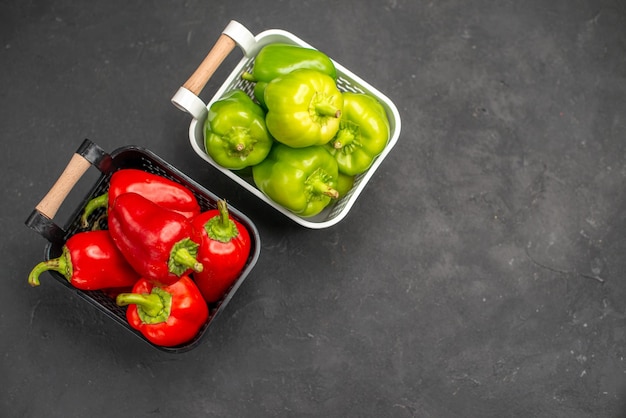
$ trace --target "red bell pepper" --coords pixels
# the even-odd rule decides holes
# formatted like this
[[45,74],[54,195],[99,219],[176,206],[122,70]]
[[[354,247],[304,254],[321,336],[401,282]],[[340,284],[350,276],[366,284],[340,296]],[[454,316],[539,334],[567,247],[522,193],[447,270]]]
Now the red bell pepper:
[[217,209],[206,211],[192,219],[192,223],[196,228],[202,231],[202,238],[197,257],[204,267],[202,272],[193,273],[193,277],[208,304],[213,303],[221,299],[228,289],[236,280],[245,266],[251,250],[251,242],[249,233],[246,227],[232,217],[228,211],[226,201],[220,199],[217,203]]
[[39,277],[42,272],[51,270],[59,272],[75,287],[82,290],[94,290],[132,287],[140,277],[136,271],[131,267],[113,241],[108,231],[104,230],[80,232],[72,235],[66,242],[62,248],[62,253],[59,257],[41,262],[29,273],[28,282],[33,287],[40,285]]
[[105,208],[109,210],[116,198],[121,194],[130,192],[137,193],[159,205],[182,214],[188,218],[195,216],[200,213],[201,209],[195,195],[187,188],[181,184],[162,176],[137,169],[122,169],[113,173],[110,179],[108,192],[94,198],[89,201],[85,207],[81,219],[83,227],[88,227],[88,217],[99,208]]
[[201,240],[201,235],[186,217],[178,213],[165,208],[136,193],[125,193],[118,196],[111,207],[108,216],[109,231],[113,240],[131,266],[143,277],[163,285],[169,285],[176,281],[182,276],[194,271],[201,272],[204,266],[196,259],[198,247]]
[[208,319],[209,315],[208,307],[194,282],[187,276],[182,276],[179,280],[169,286],[157,286],[148,280],[142,278],[134,286],[131,293],[122,293],[117,296],[116,303],[120,306],[127,306],[126,317],[130,326],[139,331],[152,343],[160,346],[169,347],[177,346],[187,342],[194,338]]

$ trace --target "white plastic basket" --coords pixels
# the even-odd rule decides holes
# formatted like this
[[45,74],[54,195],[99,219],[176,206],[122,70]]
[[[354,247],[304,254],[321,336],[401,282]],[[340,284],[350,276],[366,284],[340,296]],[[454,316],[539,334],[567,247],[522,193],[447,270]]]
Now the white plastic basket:
[[[210,105],[234,89],[241,89],[253,97],[254,83],[242,79],[241,74],[245,71],[251,72],[257,54],[264,45],[275,43],[287,43],[312,48],[312,46],[290,33],[282,30],[274,29],[264,31],[255,36],[249,32],[247,28],[235,21],[231,21],[226,27],[209,53],[194,73],[172,98],[172,103],[180,109],[187,112],[193,117],[189,129],[189,138],[192,147],[199,156],[260,199],[300,225],[314,229],[326,228],[336,224],[345,217],[378,167],[397,142],[401,127],[400,117],[396,106],[385,95],[337,62],[333,60],[337,70],[337,84],[340,91],[348,91],[360,93],[367,93],[377,98],[386,110],[390,125],[390,138],[385,148],[367,171],[355,177],[355,182],[353,188],[314,217],[300,217],[270,199],[255,186],[251,178],[242,177],[234,172],[218,165],[205,151],[203,127]],[[217,91],[207,105],[198,96],[210,78],[236,45],[243,51],[244,56]]]

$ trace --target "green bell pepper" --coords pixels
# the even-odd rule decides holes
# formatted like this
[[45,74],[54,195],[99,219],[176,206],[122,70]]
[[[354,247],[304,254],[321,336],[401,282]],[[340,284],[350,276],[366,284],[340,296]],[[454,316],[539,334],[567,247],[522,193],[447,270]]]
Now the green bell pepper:
[[247,80],[255,82],[261,81],[268,82],[277,77],[285,75],[297,69],[306,68],[316,70],[325,73],[334,79],[338,78],[335,66],[331,59],[325,54],[318,50],[289,44],[279,43],[265,45],[259,52],[255,58],[253,66],[252,73],[244,72],[241,77]]
[[276,143],[265,160],[259,164],[252,167],[254,184],[268,197],[292,212],[303,217],[310,217],[318,214],[334,199],[338,198],[337,186],[338,172],[337,163],[324,146],[314,146],[302,148],[292,148],[280,143]]
[[306,68],[316,70],[326,74],[336,80],[337,76],[336,68],[332,60],[325,54],[319,50],[283,43],[276,43],[264,46],[259,52],[256,57],[253,65],[252,72],[245,72],[240,76],[245,80],[255,82],[254,95],[261,105],[265,108],[263,92],[268,82],[276,78],[287,74],[297,69]]
[[267,107],[266,124],[269,131],[276,140],[286,145],[296,148],[307,147],[313,145],[324,145],[334,137],[339,128],[343,106],[343,97],[332,77],[315,70],[305,69],[298,69],[286,75],[275,78],[267,84],[264,94],[264,100]]
[[343,112],[338,132],[334,138],[326,145],[331,153],[337,159],[339,171],[348,175],[357,175],[367,170],[372,164],[374,160],[384,149],[389,139],[390,131],[389,121],[384,108],[375,98],[367,94],[361,93],[343,92]]
[[228,93],[222,98],[211,105],[204,125],[205,147],[206,152],[216,163],[225,168],[235,170],[239,170],[259,163],[267,156],[274,141],[266,127],[264,110],[257,104],[243,91],[237,89]]

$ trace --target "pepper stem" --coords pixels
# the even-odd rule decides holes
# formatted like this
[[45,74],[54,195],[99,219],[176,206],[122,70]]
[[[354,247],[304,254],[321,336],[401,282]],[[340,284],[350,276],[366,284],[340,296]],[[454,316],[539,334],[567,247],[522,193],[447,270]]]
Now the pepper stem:
[[325,195],[330,197],[336,200],[339,196],[339,192],[335,189],[326,183],[322,181],[318,181],[313,184],[314,189],[317,193]]
[[257,80],[251,73],[247,72],[243,72],[241,76],[242,79],[253,82],[256,82]]
[[244,157],[251,153],[255,141],[250,134],[250,129],[238,126],[230,129],[223,137],[223,140],[229,145],[227,151],[237,156]]
[[156,286],[154,286],[150,294],[128,293],[121,293],[116,298],[116,304],[119,306],[125,306],[133,304],[137,306],[137,312],[143,323],[150,324],[160,323],[167,321],[171,312],[172,298],[172,294]]
[[341,110],[329,103],[325,101],[315,103],[315,111],[318,115],[323,116],[338,118],[341,116]]
[[220,242],[227,243],[237,236],[239,232],[235,223],[232,219],[230,219],[226,200],[221,199],[217,203],[217,208],[219,212],[219,215],[214,216],[205,223],[204,228],[208,236],[212,239]]
[[185,238],[173,245],[169,258],[168,265],[170,273],[180,276],[186,271],[191,268],[194,272],[200,272],[203,270],[203,266],[196,258],[199,245],[189,238]]
[[333,183],[333,177],[321,168],[318,168],[307,178],[306,183],[310,193],[314,196],[325,195],[334,199],[337,199],[339,196],[339,192],[334,188],[330,185]]
[[84,209],[83,213],[81,217],[81,224],[83,228],[87,228],[89,226],[88,219],[91,214],[95,211],[100,208],[106,208],[108,205],[108,192],[101,195],[91,199],[86,205]]
[[64,245],[61,256],[57,258],[44,261],[36,265],[30,273],[28,277],[28,282],[30,286],[35,287],[40,285],[39,275],[46,271],[56,271],[62,274],[71,284],[71,279],[73,271],[69,251]]
[[350,129],[340,129],[335,137],[332,141],[332,145],[334,149],[340,149],[344,148],[352,143],[355,137],[353,133]]

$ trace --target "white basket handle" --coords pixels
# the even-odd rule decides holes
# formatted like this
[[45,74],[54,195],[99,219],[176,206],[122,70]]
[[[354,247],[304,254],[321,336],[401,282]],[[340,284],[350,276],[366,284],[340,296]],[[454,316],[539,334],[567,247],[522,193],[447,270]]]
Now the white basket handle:
[[201,119],[206,116],[207,110],[205,103],[198,96],[205,86],[208,81],[227,56],[230,54],[237,44],[247,57],[253,49],[256,41],[251,32],[241,24],[233,20],[226,27],[212,48],[202,62],[195,71],[183,85],[178,90],[171,100],[174,105],[180,109],[190,114],[196,119]]

